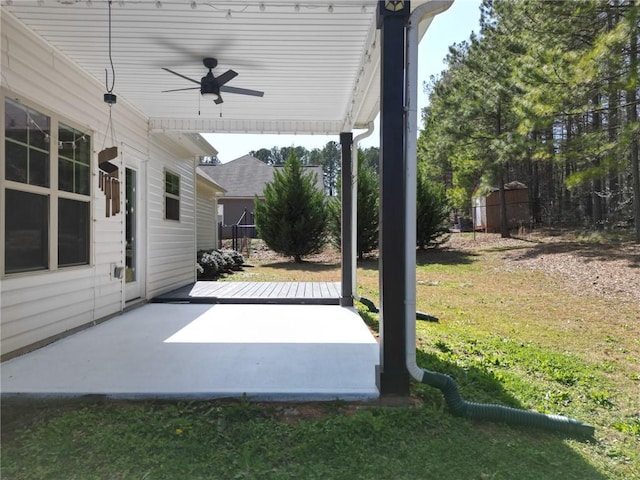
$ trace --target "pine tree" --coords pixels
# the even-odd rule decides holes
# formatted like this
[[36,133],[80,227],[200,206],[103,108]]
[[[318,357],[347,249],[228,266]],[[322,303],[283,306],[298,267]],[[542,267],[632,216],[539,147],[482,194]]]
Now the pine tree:
[[435,183],[429,180],[426,171],[426,165],[420,164],[418,170],[417,174],[416,210],[416,242],[419,248],[424,249],[424,248],[435,247],[444,242],[444,236],[448,231],[445,224],[449,215],[449,211],[443,186]]
[[319,252],[325,244],[325,231],[327,220],[327,210],[323,192],[316,188],[316,174],[304,173],[302,164],[293,150],[280,171],[276,170],[273,180],[264,187],[264,202],[255,198],[255,221],[258,233],[270,249],[287,256],[292,256],[297,263],[302,262],[302,257]]
[[[379,199],[379,186],[378,175],[370,165],[370,152],[359,149],[358,156],[359,161],[357,197],[357,217],[356,248],[358,257],[361,261],[366,254],[376,249],[378,245]],[[332,244],[341,249],[341,183],[339,179],[338,184],[338,196],[329,199],[329,232]]]
[[359,259],[363,259],[364,255],[370,252],[378,247],[379,205],[379,183],[378,176],[374,170],[366,162],[366,157],[359,152],[360,164],[358,175],[357,210],[357,251]]

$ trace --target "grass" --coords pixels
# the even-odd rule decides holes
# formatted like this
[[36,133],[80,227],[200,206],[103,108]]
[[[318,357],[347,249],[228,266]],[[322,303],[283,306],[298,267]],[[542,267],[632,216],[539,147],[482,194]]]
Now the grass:
[[[552,279],[541,274],[501,268],[503,248],[473,252],[426,253],[418,258],[418,309],[439,317],[439,322],[417,322],[418,362],[421,367],[452,374],[466,400],[494,403],[571,416],[596,426],[596,438],[589,441],[567,438],[558,434],[450,416],[439,391],[424,385],[414,384],[411,405],[388,407],[337,402],[295,405],[258,404],[247,401],[182,403],[122,403],[87,400],[57,403],[3,402],[2,479],[196,479],[200,478],[329,479],[640,479],[640,307],[635,303],[573,295]],[[304,264],[302,273],[281,263],[245,269],[254,280],[311,281],[339,281],[339,266]],[[359,263],[360,294],[378,303],[377,262],[367,261]],[[359,305],[365,320],[376,329],[379,318]]]

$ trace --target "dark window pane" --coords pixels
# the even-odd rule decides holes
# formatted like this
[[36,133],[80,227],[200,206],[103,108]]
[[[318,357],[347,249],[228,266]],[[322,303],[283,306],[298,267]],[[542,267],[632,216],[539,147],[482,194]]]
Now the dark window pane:
[[137,280],[137,243],[136,232],[137,220],[136,171],[126,167],[125,202],[125,229],[126,251],[125,255],[126,263],[125,282],[132,282]]
[[86,195],[89,195],[90,191],[90,168],[87,166],[79,164],[75,164],[75,193]]
[[165,172],[165,191],[170,194],[178,196],[179,194],[179,176],[169,172]]
[[46,116],[29,109],[30,122],[29,123],[29,145],[44,150],[48,152],[50,147],[49,137],[50,133],[50,119]]
[[5,104],[5,153],[7,161],[5,171],[5,178],[14,181],[48,187],[49,183],[49,148],[50,118],[24,106],[6,99]]
[[5,133],[6,137],[27,144],[27,115],[25,107],[15,103],[7,99],[5,102]]
[[58,266],[84,265],[89,263],[89,227],[90,223],[89,212],[89,203],[60,198],[58,204]]
[[66,156],[71,156],[72,149],[71,144],[75,141],[74,131],[73,129],[63,124],[60,124],[58,132],[58,140],[63,143],[63,148]]
[[88,165],[90,164],[91,154],[91,137],[87,135],[81,135],[79,139],[76,142],[76,161],[83,164]]
[[36,185],[45,187],[49,187],[49,153],[33,149],[29,149],[29,179],[28,183],[32,185]]
[[63,190],[86,195],[90,195],[90,170],[89,166],[91,162],[90,137],[75,129],[60,123],[58,131],[59,139],[58,152],[58,156],[60,164],[59,171],[59,184],[58,188]]
[[5,142],[6,159],[5,174],[7,180],[10,180],[23,183],[27,183],[27,147],[15,143],[9,140]]
[[58,188],[64,191],[73,192],[73,164],[71,161],[60,158],[59,160],[58,179]]
[[48,269],[48,197],[40,195],[7,189],[5,193],[5,273],[11,273]]
[[165,218],[171,220],[180,220],[180,204],[179,200],[169,197],[165,197]]

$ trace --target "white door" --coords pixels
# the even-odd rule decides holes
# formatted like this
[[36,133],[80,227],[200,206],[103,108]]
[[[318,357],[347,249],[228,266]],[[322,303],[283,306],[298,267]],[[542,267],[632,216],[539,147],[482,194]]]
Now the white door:
[[145,224],[143,202],[144,173],[141,166],[145,164],[131,155],[125,155],[125,203],[124,207],[125,219],[124,239],[125,249],[125,301],[127,302],[144,297],[145,292],[144,285],[145,260],[144,249],[145,244],[144,229]]

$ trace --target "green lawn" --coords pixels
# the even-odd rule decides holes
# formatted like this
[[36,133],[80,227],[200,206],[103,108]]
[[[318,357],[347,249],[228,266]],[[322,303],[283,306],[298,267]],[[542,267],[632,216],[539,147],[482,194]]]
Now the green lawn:
[[[571,439],[555,433],[454,417],[448,411],[438,390],[416,383],[409,405],[391,407],[337,402],[295,405],[257,404],[248,401],[184,403],[123,403],[85,400],[69,402],[2,402],[2,479],[8,479],[315,479],[621,479],[640,479],[640,306],[633,302],[575,295],[551,278],[537,272],[503,268],[502,249],[488,249],[471,252],[427,253],[418,257],[418,308],[439,318],[439,323],[417,322],[418,362],[422,367],[452,374],[466,400],[499,404],[570,416],[597,427],[594,440]],[[281,263],[249,267],[236,278],[299,280],[301,272]],[[378,302],[376,261],[359,264],[360,294]],[[305,280],[339,280],[338,265],[303,264]],[[359,306],[368,323],[375,328],[378,317]]]

